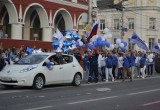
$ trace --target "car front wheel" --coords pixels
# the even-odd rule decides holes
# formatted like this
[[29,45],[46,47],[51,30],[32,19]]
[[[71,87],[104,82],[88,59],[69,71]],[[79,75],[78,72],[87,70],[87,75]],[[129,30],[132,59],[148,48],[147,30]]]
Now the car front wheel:
[[37,75],[34,80],[33,84],[33,88],[39,90],[43,88],[45,81],[43,76],[41,75]]
[[79,86],[81,84],[81,80],[82,80],[81,76],[78,72],[74,77],[72,84],[75,86]]

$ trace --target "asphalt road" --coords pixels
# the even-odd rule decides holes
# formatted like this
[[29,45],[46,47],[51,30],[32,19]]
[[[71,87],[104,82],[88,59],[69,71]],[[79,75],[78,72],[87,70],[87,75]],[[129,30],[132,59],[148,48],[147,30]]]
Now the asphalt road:
[[0,90],[0,110],[160,110],[160,77],[159,75],[157,76],[151,77],[144,79],[137,79],[132,82],[128,81],[123,82],[119,81],[111,82],[107,83],[105,82],[100,82],[96,84],[95,83],[87,84],[82,84],[82,85],[78,87],[74,87],[67,85],[57,85],[46,87],[42,90],[33,90],[29,88],[18,88],[7,90],[1,87]]

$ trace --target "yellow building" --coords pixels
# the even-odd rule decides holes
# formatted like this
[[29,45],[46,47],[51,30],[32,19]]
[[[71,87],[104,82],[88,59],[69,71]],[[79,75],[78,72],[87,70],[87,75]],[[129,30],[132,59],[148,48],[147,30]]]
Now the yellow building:
[[[125,9],[124,10],[124,14],[123,18],[124,22],[123,24],[124,28],[127,28],[127,30],[124,34],[123,40],[127,42],[129,42],[129,40],[134,32],[136,32],[145,42],[149,44],[149,49],[153,49],[152,48],[155,42],[159,42],[160,44],[160,0],[129,0],[127,1],[125,0],[124,5]],[[121,11],[114,9],[105,9],[101,10],[98,10],[97,20],[98,18],[100,21],[100,29],[99,34],[101,34],[103,33],[103,29],[107,27],[110,29],[113,35],[113,37],[111,40],[112,44],[113,43],[115,38],[121,38],[122,20],[122,11]],[[130,49],[134,48],[137,49],[139,48],[129,45],[128,48]],[[113,2],[117,3],[123,0],[116,0]]]

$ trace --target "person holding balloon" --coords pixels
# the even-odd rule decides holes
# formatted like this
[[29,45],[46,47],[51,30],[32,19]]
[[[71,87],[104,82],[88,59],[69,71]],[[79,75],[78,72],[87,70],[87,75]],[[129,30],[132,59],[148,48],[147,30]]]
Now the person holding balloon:
[[89,57],[90,67],[90,71],[88,80],[88,84],[90,82],[92,82],[92,77],[94,73],[95,78],[94,76],[94,82],[97,83],[99,78],[98,67],[98,55],[99,57],[98,49],[95,48],[95,50],[94,48],[90,56]]

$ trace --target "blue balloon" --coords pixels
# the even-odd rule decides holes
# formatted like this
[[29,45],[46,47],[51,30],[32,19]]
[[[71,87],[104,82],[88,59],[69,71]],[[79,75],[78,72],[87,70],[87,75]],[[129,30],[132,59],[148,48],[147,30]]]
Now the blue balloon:
[[27,47],[26,52],[28,55],[32,54],[32,52],[33,52],[31,48]]
[[80,46],[78,42],[75,43],[77,48],[78,47]]
[[53,65],[53,63],[49,62],[47,62],[46,65],[47,68],[50,69],[51,69],[51,68]]
[[53,41],[52,45],[55,51],[56,49],[57,51],[58,46],[59,48],[59,43],[56,39],[55,41]]
[[68,47],[72,45],[72,43],[71,42],[67,42],[66,45]]
[[65,48],[62,48],[63,52],[66,53],[67,53],[68,48],[67,47],[63,47]]
[[73,40],[78,41],[76,40],[80,39],[78,34],[74,34],[73,36]]
[[94,47],[98,47],[98,42],[96,40],[94,43]]
[[127,42],[122,42],[126,48],[127,45]]
[[101,36],[100,38],[99,36],[97,39],[97,42],[101,42],[102,40]]
[[84,43],[81,47],[84,49],[85,48],[85,44]]
[[106,44],[105,40],[104,42],[103,40],[101,45],[103,48]]
[[88,48],[91,50],[93,50],[93,45],[92,44],[88,44]]
[[106,47],[110,48],[108,47],[110,47],[110,43],[109,42],[105,42],[106,44],[105,43]]
[[69,28],[66,32],[66,34],[71,35],[72,35],[72,32]]
[[126,47],[122,47],[124,48],[121,48],[122,52],[124,52],[125,54],[126,50]]

